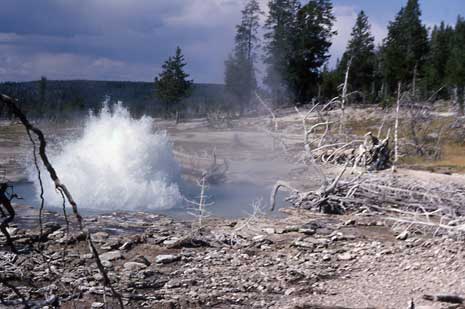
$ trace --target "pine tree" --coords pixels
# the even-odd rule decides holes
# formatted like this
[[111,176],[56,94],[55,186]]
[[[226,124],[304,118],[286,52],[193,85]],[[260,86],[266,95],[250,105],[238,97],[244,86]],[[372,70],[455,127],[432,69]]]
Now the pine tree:
[[171,106],[179,103],[184,98],[190,95],[193,82],[192,80],[188,80],[189,74],[185,73],[184,68],[187,64],[186,63],[180,47],[177,47],[175,57],[169,57],[162,67],[162,72],[155,79],[155,96],[165,104],[166,113],[168,114]]
[[266,32],[264,36],[265,40],[265,52],[264,63],[267,65],[264,83],[271,89],[274,103],[285,103],[289,95],[289,86],[288,82],[289,62],[290,57],[293,50],[294,38],[297,25],[297,14],[300,8],[300,4],[298,0],[270,0],[268,4],[269,8],[269,14],[265,23],[265,28]]
[[332,29],[335,18],[332,12],[332,3],[328,0],[311,0],[298,11],[296,26],[296,30],[294,35],[293,46],[288,69],[288,81],[297,103],[305,103],[317,95],[317,86],[319,83],[321,69],[330,56],[328,52],[331,45],[331,38],[336,32]]
[[426,65],[426,87],[431,90],[435,91],[446,83],[446,64],[448,63],[450,56],[450,50],[454,31],[452,27],[445,25],[443,21],[439,27],[434,26],[431,37],[427,64]]
[[370,26],[367,15],[362,10],[358,16],[355,24],[352,30],[351,36],[346,50],[342,57],[338,70],[340,73],[341,80],[347,68],[349,61],[351,61],[350,74],[350,84],[353,90],[362,91],[366,97],[373,89],[374,74],[376,61],[374,47],[374,38],[370,31]]
[[427,30],[421,22],[421,13],[418,0],[408,0],[407,5],[401,9],[394,21],[390,22],[388,29],[388,35],[384,42],[385,46],[383,56],[384,60],[385,78],[392,93],[399,81],[405,84],[411,84],[413,88],[417,78],[422,71],[425,60],[428,50],[428,39]]
[[446,73],[448,82],[453,87],[457,94],[456,100],[459,105],[460,113],[463,114],[464,112],[465,81],[465,58],[464,54],[465,48],[465,20],[463,17],[459,16],[455,27],[451,42],[450,49],[450,56],[447,65],[447,69]]
[[327,65],[325,64],[321,73],[320,94],[321,97],[325,99],[329,100],[337,96],[338,95],[337,90],[339,84],[338,77],[339,79],[338,72],[335,70],[331,71],[329,70]]
[[259,46],[258,32],[259,28],[259,18],[262,13],[257,0],[249,0],[242,12],[242,22],[236,27],[235,46],[234,51],[225,62],[225,80],[226,90],[228,94],[232,95],[234,100],[239,102],[240,110],[242,114],[244,108],[249,104],[253,93],[256,89],[257,85],[255,70],[256,54],[256,50]]

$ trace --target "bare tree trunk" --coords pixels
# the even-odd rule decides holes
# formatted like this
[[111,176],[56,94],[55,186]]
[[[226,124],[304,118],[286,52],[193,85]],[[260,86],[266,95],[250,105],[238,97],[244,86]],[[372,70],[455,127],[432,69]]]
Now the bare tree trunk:
[[417,71],[418,63],[416,63],[414,68],[412,84],[412,97],[415,98],[416,98],[416,87]]
[[395,171],[395,167],[398,161],[399,154],[398,143],[398,137],[399,117],[400,109],[401,89],[401,82],[398,83],[397,100],[396,109],[395,124],[394,143],[394,158],[393,162],[392,171]]
[[462,116],[463,116],[465,111],[464,110],[465,89],[462,85],[457,91],[457,99],[459,115]]
[[339,131],[340,134],[345,133],[345,107],[347,94],[348,82],[350,70],[351,65],[353,58],[350,58],[350,59],[347,66],[343,88],[342,94],[341,105],[341,115]]

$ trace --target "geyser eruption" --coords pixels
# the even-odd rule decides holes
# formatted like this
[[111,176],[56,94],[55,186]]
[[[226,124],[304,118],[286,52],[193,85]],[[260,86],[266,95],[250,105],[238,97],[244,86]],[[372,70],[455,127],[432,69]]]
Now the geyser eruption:
[[[147,117],[137,120],[132,118],[127,110],[119,103],[111,108],[105,105],[99,115],[90,115],[86,121],[81,138],[64,142],[61,151],[52,156],[51,160],[63,182],[67,185],[80,207],[101,210],[156,210],[172,208],[182,199],[178,184],[180,180],[180,169],[173,156],[171,143],[165,133],[153,133],[153,118]],[[48,177],[43,177],[47,204],[56,206],[61,205],[61,196],[55,192],[54,186]]]

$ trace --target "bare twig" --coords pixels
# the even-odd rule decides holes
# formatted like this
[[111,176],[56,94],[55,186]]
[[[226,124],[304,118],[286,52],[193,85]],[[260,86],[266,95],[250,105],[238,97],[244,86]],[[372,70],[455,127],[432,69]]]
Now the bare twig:
[[54,181],[56,189],[65,197],[71,206],[76,217],[81,231],[83,231],[87,236],[87,241],[90,249],[96,261],[98,267],[104,279],[104,281],[110,288],[114,297],[118,300],[121,308],[124,308],[123,302],[121,297],[113,287],[101,262],[97,251],[90,236],[90,232],[86,231],[84,232],[82,218],[78,211],[77,203],[76,203],[67,187],[60,180],[54,168],[50,162],[46,153],[46,145],[47,145],[45,137],[42,131],[31,124],[25,115],[17,106],[15,100],[5,95],[1,94],[0,97],[0,101],[4,103],[9,109],[21,122],[28,132],[31,131],[36,135],[39,141],[39,155],[52,180]]

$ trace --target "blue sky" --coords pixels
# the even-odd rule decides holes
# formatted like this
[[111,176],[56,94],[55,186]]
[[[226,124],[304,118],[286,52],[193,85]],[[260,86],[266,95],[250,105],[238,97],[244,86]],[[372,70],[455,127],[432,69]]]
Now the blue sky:
[[[135,80],[151,81],[158,72],[163,61],[180,45],[183,49],[189,64],[188,69],[195,81],[219,83],[223,81],[224,60],[232,47],[235,25],[240,21],[240,12],[245,0],[20,0],[3,0],[0,12],[0,81],[37,79],[44,75],[51,79],[80,79]],[[373,32],[379,43],[386,34],[386,26],[407,0],[334,0],[334,11],[337,18],[336,27],[339,33],[334,39],[331,49],[332,58],[330,63],[334,63],[344,50],[358,11],[363,8],[369,16]],[[465,0],[422,0],[423,21],[427,26],[444,21],[454,24],[458,14],[465,15]],[[259,0],[265,11],[268,0]]]

